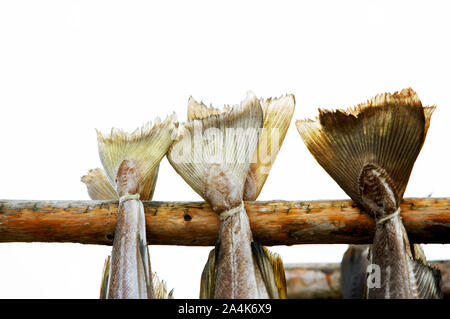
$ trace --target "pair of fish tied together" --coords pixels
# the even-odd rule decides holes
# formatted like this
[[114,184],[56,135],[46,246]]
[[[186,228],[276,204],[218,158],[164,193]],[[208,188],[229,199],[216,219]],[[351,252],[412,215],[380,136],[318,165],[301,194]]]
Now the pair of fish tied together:
[[225,299],[246,298],[286,298],[286,283],[283,265],[280,257],[253,241],[250,225],[243,201],[254,201],[260,193],[288,129],[295,107],[294,95],[288,95],[275,99],[259,99],[250,91],[240,105],[226,106],[221,110],[197,102],[191,97],[188,104],[188,121],[179,126],[179,133],[167,155],[170,163],[176,171],[203,199],[209,203],[220,219],[219,237],[215,247],[210,253],[202,274],[200,289],[200,298],[221,298]]
[[89,196],[94,200],[119,200],[118,210],[112,252],[105,263],[101,285],[100,298],[123,299],[163,299],[172,297],[172,291],[168,292],[165,282],[159,279],[156,273],[151,273],[151,266],[147,243],[145,214],[142,200],[151,200],[154,192],[160,162],[167,152],[176,134],[176,115],[172,114],[164,122],[157,118],[153,124],[149,123],[130,134],[118,129],[112,129],[110,134],[103,134],[97,130],[98,146],[100,159],[104,169],[97,168],[89,171],[81,180],[86,184]]
[[[434,106],[423,106],[417,94],[410,88],[393,94],[387,93],[378,95],[367,102],[348,109],[328,110],[319,110],[319,116],[313,120],[300,120],[296,122],[297,129],[308,149],[316,160],[361,209],[369,214],[377,222],[373,242],[367,254],[363,249],[350,248],[344,257],[342,266],[343,288],[344,296],[351,298],[359,298],[363,297],[388,299],[411,298],[442,298],[440,272],[427,263],[421,246],[417,244],[410,245],[400,213],[400,205],[414,164],[424,143]],[[380,271],[380,284],[369,285],[369,281],[365,281],[366,265],[376,266]]]

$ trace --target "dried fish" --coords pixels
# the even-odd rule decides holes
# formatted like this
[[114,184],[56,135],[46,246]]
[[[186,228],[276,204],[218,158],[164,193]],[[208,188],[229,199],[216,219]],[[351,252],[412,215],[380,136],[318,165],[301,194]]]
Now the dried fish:
[[437,298],[441,296],[439,271],[429,266],[424,260],[415,254],[420,248],[415,244],[412,250],[401,218],[399,205],[401,201],[415,161],[423,145],[430,123],[430,119],[435,107],[423,107],[416,93],[410,88],[391,94],[387,93],[378,95],[366,103],[344,110],[319,110],[319,116],[314,120],[302,120],[296,122],[297,128],[308,149],[319,163],[340,186],[360,207],[374,218],[377,225],[373,244],[370,251],[370,265],[379,267],[381,274],[380,285],[368,286],[367,298]]

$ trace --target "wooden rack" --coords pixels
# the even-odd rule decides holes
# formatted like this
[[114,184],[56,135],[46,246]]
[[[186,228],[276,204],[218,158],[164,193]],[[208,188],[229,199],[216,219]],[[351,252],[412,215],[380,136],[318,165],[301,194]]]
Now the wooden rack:
[[[324,244],[359,244],[370,243],[374,234],[375,222],[365,213],[360,211],[351,200],[326,200],[322,201],[261,201],[245,203],[255,241],[265,245]],[[114,233],[117,202],[111,201],[46,201],[0,200],[0,242],[71,242],[76,243],[112,245]],[[206,202],[167,202],[149,201],[144,203],[147,225],[148,244],[167,245],[206,246],[214,245],[218,235],[219,225],[218,217]],[[411,242],[420,243],[450,243],[450,198],[408,198],[401,203],[401,214]]]

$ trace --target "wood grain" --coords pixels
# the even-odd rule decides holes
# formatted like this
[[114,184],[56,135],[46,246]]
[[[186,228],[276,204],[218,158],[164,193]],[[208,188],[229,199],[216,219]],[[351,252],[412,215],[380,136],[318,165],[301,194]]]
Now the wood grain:
[[[245,206],[249,217],[254,239],[264,245],[323,244],[343,243],[352,244],[362,244],[371,242],[374,232],[375,223],[368,215],[358,209],[351,200],[300,201],[276,201],[245,202]],[[65,242],[112,245],[116,220],[117,202],[113,201],[42,201],[0,200],[0,242]],[[219,227],[219,218],[205,202],[165,202],[149,201],[144,203],[147,225],[147,237],[149,244],[166,245],[209,246],[214,244],[217,239]],[[450,243],[450,198],[418,198],[404,200],[401,206],[401,214],[411,242],[419,243]]]

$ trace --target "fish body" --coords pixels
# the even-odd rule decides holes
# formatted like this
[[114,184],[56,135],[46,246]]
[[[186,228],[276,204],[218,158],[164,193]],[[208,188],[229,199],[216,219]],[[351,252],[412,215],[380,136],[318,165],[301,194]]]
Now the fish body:
[[[191,120],[180,127],[179,134],[168,153],[168,160],[181,177],[200,195],[208,202],[213,210],[217,213],[220,220],[220,229],[216,253],[209,256],[214,260],[208,260],[201,285],[206,287],[207,291],[202,291],[200,295],[216,298],[263,298],[259,291],[263,288],[257,284],[258,269],[253,258],[251,247],[252,238],[250,226],[243,202],[243,190],[250,166],[250,162],[256,150],[258,138],[263,121],[263,112],[260,101],[250,92],[240,105],[223,112],[210,108],[206,108],[191,98],[189,104],[191,108],[200,110],[201,118],[188,116]],[[179,152],[190,148],[191,152]]]
[[244,209],[222,222],[220,229],[220,247],[218,255],[216,281],[214,294],[214,298],[219,299],[265,299],[269,298],[268,294],[263,282],[261,274],[253,255],[250,243],[252,242],[252,236],[248,218]]
[[350,245],[343,257],[341,264],[341,279],[342,295],[343,299],[362,299],[365,295],[367,275],[367,268],[369,264],[369,245]]
[[[196,101],[191,97],[188,104],[188,121],[202,121],[208,127],[213,120],[216,128],[225,125],[238,128],[246,126],[262,113],[262,121],[254,127],[261,126],[257,140],[247,144],[248,138],[238,141],[235,145],[229,144],[224,152],[240,154],[236,157],[242,157],[246,150],[255,150],[246,154],[246,160],[235,163],[234,168],[217,170],[226,165],[213,165],[201,170],[207,173],[205,192],[197,186],[197,190],[220,216],[221,222],[218,244],[210,254],[202,274],[200,298],[286,298],[286,283],[281,258],[254,242],[245,210],[240,202],[256,200],[264,184],[288,129],[295,106],[295,100],[293,94],[273,99],[257,99],[253,96],[245,102],[247,111],[240,113],[227,105],[222,111]],[[190,175],[176,165],[172,164],[181,175]],[[195,188],[192,177],[184,179]],[[214,151],[220,150],[224,145],[216,145]],[[248,154],[252,157],[251,163],[244,165],[249,159]],[[247,148],[235,146],[248,144]],[[169,152],[169,162],[173,162]],[[243,191],[241,186],[245,176]],[[229,214],[237,209],[237,213]],[[230,122],[231,117],[235,123]]]
[[146,233],[144,207],[142,203],[139,199],[139,184],[138,177],[139,173],[135,163],[131,160],[124,160],[119,167],[116,180],[117,187],[117,191],[119,195],[119,204],[116,222],[116,226],[111,259],[111,265],[108,298],[117,299],[147,299],[152,293],[150,272],[147,252],[146,249]]
[[[111,259],[106,262],[101,285],[101,298],[132,299],[141,299],[155,298],[155,290],[153,286],[150,260],[146,240],[146,226],[144,208],[141,200],[152,200],[158,174],[159,163],[166,153],[173,141],[173,135],[176,129],[176,115],[172,114],[164,121],[156,118],[153,124],[150,122],[130,134],[114,127],[109,135],[97,131],[99,154],[104,170],[99,169],[91,170],[82,178],[92,199],[109,200],[119,200]],[[166,295],[166,286],[158,281],[158,296]]]
[[142,203],[138,200],[128,200],[119,204],[117,216],[116,227],[111,259],[111,268],[108,298],[117,299],[147,299],[148,295],[146,282],[148,275],[145,274],[144,260],[140,254],[139,241],[141,238],[145,238],[145,228],[143,229],[144,212]]
[[319,110],[318,119],[297,121],[297,128],[307,147],[319,163],[364,212],[368,213],[376,223],[375,234],[370,252],[370,265],[372,273],[368,274],[366,297],[371,298],[440,298],[440,281],[438,271],[431,268],[421,255],[420,259],[411,248],[406,231],[401,220],[399,207],[415,162],[423,145],[430,123],[430,119],[435,107],[423,107],[416,93],[410,88],[398,92],[381,94],[364,103],[352,108],[335,110]]

